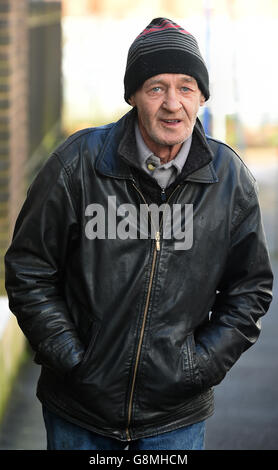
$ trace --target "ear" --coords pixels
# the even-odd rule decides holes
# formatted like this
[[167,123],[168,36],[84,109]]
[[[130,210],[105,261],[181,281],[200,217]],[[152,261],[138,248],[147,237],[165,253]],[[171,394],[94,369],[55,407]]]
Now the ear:
[[135,99],[134,95],[131,95],[131,96],[128,100],[131,106],[135,107],[136,105]]
[[203,94],[201,94],[200,99],[200,106],[204,106],[204,105],[206,101],[205,96],[204,98]]

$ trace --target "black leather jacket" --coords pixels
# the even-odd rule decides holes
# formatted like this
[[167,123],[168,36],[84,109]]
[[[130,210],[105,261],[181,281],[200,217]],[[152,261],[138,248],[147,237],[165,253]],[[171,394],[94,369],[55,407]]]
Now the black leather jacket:
[[[213,413],[213,386],[219,383],[243,352],[256,341],[260,332],[260,318],[267,310],[271,301],[272,275],[262,226],[255,181],[241,159],[226,145],[211,138],[205,138],[199,122],[195,126],[192,146],[181,181],[171,189],[168,204],[193,204],[193,243],[183,250],[175,250],[175,240],[161,236],[133,237],[123,239],[118,236],[92,239],[88,235],[88,222],[94,218],[89,205],[99,203],[106,217],[108,196],[115,197],[116,205],[129,204],[136,208],[145,203],[144,193],[131,169],[124,160],[126,152],[136,153],[132,132],[126,132],[133,122],[134,110],[114,124],[83,130],[73,135],[55,151],[33,183],[17,221],[13,241],[6,255],[6,285],[11,309],[36,353],[35,361],[43,365],[37,392],[40,400],[53,411],[90,430],[122,440],[133,439],[171,430],[206,418]],[[123,220],[123,215],[117,214],[117,221]]]

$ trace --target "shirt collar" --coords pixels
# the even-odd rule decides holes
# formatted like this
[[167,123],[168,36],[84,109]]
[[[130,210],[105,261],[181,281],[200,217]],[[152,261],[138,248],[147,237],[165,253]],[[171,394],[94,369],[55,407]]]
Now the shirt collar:
[[[135,124],[135,134],[138,153],[138,159],[137,166],[144,168],[146,167],[147,161],[149,158],[154,157],[158,158],[154,154],[148,147],[143,139],[142,135],[140,131],[137,118]],[[176,157],[171,161],[161,165],[160,168],[164,168],[167,169],[173,166],[176,168],[178,174],[180,174],[188,156],[191,145],[192,139],[192,134],[183,144]]]

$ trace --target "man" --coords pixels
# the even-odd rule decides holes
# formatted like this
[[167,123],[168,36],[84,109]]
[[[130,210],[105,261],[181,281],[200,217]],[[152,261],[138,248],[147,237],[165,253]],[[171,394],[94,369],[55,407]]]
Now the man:
[[6,255],[6,285],[11,307],[36,354],[35,361],[43,366],[36,393],[42,403],[48,438],[48,449],[122,449],[128,445],[130,449],[202,449],[204,445],[204,422],[213,412],[213,386],[219,383],[244,351],[256,341],[260,332],[260,317],[265,314],[271,301],[272,275],[261,220],[255,181],[242,161],[228,146],[205,135],[197,115],[199,109],[209,97],[208,73],[194,36],[170,20],[156,17],[134,41],[129,51],[125,76],[125,98],[133,109],[116,123],[75,133],[55,151],[33,183],[16,224],[13,241]]

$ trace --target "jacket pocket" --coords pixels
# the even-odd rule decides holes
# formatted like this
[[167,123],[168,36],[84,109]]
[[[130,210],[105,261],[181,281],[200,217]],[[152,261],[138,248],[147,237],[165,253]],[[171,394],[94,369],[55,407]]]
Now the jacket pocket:
[[79,378],[84,376],[84,374],[88,372],[89,367],[92,363],[94,351],[96,343],[97,338],[99,334],[101,325],[99,321],[95,320],[92,323],[87,336],[87,346],[84,353],[81,363],[77,365],[74,375]]
[[182,349],[183,359],[183,367],[185,382],[187,387],[194,388],[201,388],[202,383],[199,369],[197,359],[195,342],[193,332],[191,332],[187,336]]

